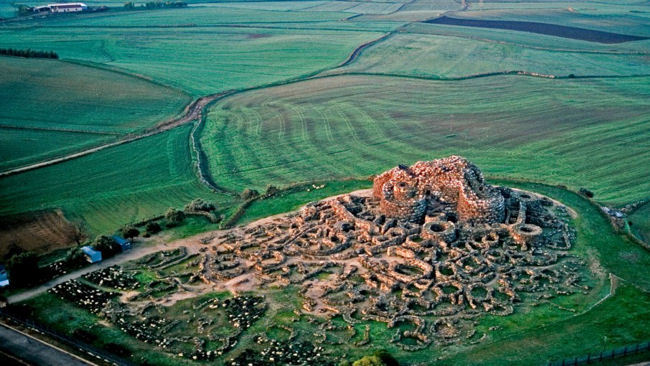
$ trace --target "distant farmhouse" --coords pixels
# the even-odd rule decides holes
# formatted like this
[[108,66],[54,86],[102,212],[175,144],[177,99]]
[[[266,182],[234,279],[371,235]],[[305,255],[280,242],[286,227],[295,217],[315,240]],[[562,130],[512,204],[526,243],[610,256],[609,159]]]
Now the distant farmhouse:
[[76,12],[80,12],[88,9],[87,4],[78,2],[79,3],[57,3],[34,7],[32,11],[39,13],[47,12],[52,13],[59,13]]

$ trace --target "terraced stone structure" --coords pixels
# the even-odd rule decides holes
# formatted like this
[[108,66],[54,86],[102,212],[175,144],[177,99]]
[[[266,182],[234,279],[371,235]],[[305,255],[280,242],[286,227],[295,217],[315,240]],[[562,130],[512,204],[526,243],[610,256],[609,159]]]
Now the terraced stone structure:
[[421,222],[429,210],[440,210],[440,206],[451,206],[450,209],[458,214],[458,218],[465,221],[492,223],[502,222],[505,215],[504,198],[500,191],[486,183],[479,169],[467,160],[458,156],[451,157],[425,162],[418,162],[410,167],[400,165],[380,175],[374,180],[373,191],[373,196],[379,200],[382,213],[390,217],[396,217],[409,220],[413,222]]

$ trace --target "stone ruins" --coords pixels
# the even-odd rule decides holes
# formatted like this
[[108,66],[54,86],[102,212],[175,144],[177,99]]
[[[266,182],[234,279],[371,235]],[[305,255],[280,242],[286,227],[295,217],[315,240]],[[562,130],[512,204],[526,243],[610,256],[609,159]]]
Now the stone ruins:
[[460,337],[471,337],[474,332],[472,319],[483,313],[506,315],[513,312],[513,305],[526,296],[538,301],[581,290],[577,268],[582,264],[568,253],[575,233],[567,224],[567,209],[546,198],[530,193],[487,184],[478,168],[462,157],[452,157],[397,167],[375,177],[372,193],[343,196],[306,205],[300,212],[243,229],[235,229],[210,241],[201,261],[199,276],[207,283],[218,284],[232,291],[298,285],[303,303],[302,312],[329,317],[341,316],[349,325],[366,320],[380,321],[398,330],[392,340],[405,350],[420,350],[433,342],[446,343]]
[[[452,157],[393,168],[375,178],[373,189],[309,204],[298,212],[200,238],[197,247],[172,249],[148,255],[122,267],[109,267],[86,275],[83,281],[119,291],[110,293],[77,281],[69,281],[49,291],[100,315],[134,337],[180,357],[196,360],[219,360],[231,365],[266,364],[335,364],[326,353],[326,346],[343,345],[361,347],[372,343],[369,320],[386,323],[395,345],[407,351],[417,351],[432,345],[449,344],[462,338],[478,343],[488,330],[476,331],[477,317],[483,314],[510,315],[519,301],[533,306],[558,296],[588,289],[581,281],[579,271],[585,264],[568,253],[575,235],[569,225],[569,210],[543,196],[487,184],[478,168],[462,157]],[[270,324],[262,334],[254,326],[271,308],[281,308],[296,317],[292,321],[307,321],[312,329],[307,335],[292,323]],[[268,300],[284,289],[300,298],[281,304]],[[235,351],[244,333],[254,331],[255,346]],[[289,334],[286,340],[273,339],[265,334],[272,331]],[[224,299],[213,295],[228,290],[233,295]],[[188,300],[177,307],[167,305]]]

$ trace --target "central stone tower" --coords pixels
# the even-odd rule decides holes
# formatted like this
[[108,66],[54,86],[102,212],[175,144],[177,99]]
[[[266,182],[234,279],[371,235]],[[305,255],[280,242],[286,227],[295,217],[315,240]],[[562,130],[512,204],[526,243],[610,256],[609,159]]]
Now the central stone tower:
[[437,206],[441,207],[453,205],[460,221],[466,221],[476,223],[496,223],[503,222],[505,217],[504,197],[499,190],[486,183],[480,170],[465,158],[458,156],[444,158],[425,162],[418,162],[410,167],[400,165],[376,177],[373,184],[373,194],[375,198],[379,199],[381,212],[387,216],[399,218],[415,222],[421,221],[428,210]]

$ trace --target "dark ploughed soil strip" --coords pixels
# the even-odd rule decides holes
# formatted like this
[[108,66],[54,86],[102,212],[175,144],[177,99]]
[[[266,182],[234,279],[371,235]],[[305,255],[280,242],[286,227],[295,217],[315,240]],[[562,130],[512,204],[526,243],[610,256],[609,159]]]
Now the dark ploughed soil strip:
[[491,20],[461,19],[442,16],[443,17],[428,20],[424,23],[489,28],[504,29],[542,34],[586,41],[604,43],[608,44],[621,43],[631,41],[645,40],[649,37],[644,37],[578,28],[545,23],[521,21],[501,21]]

